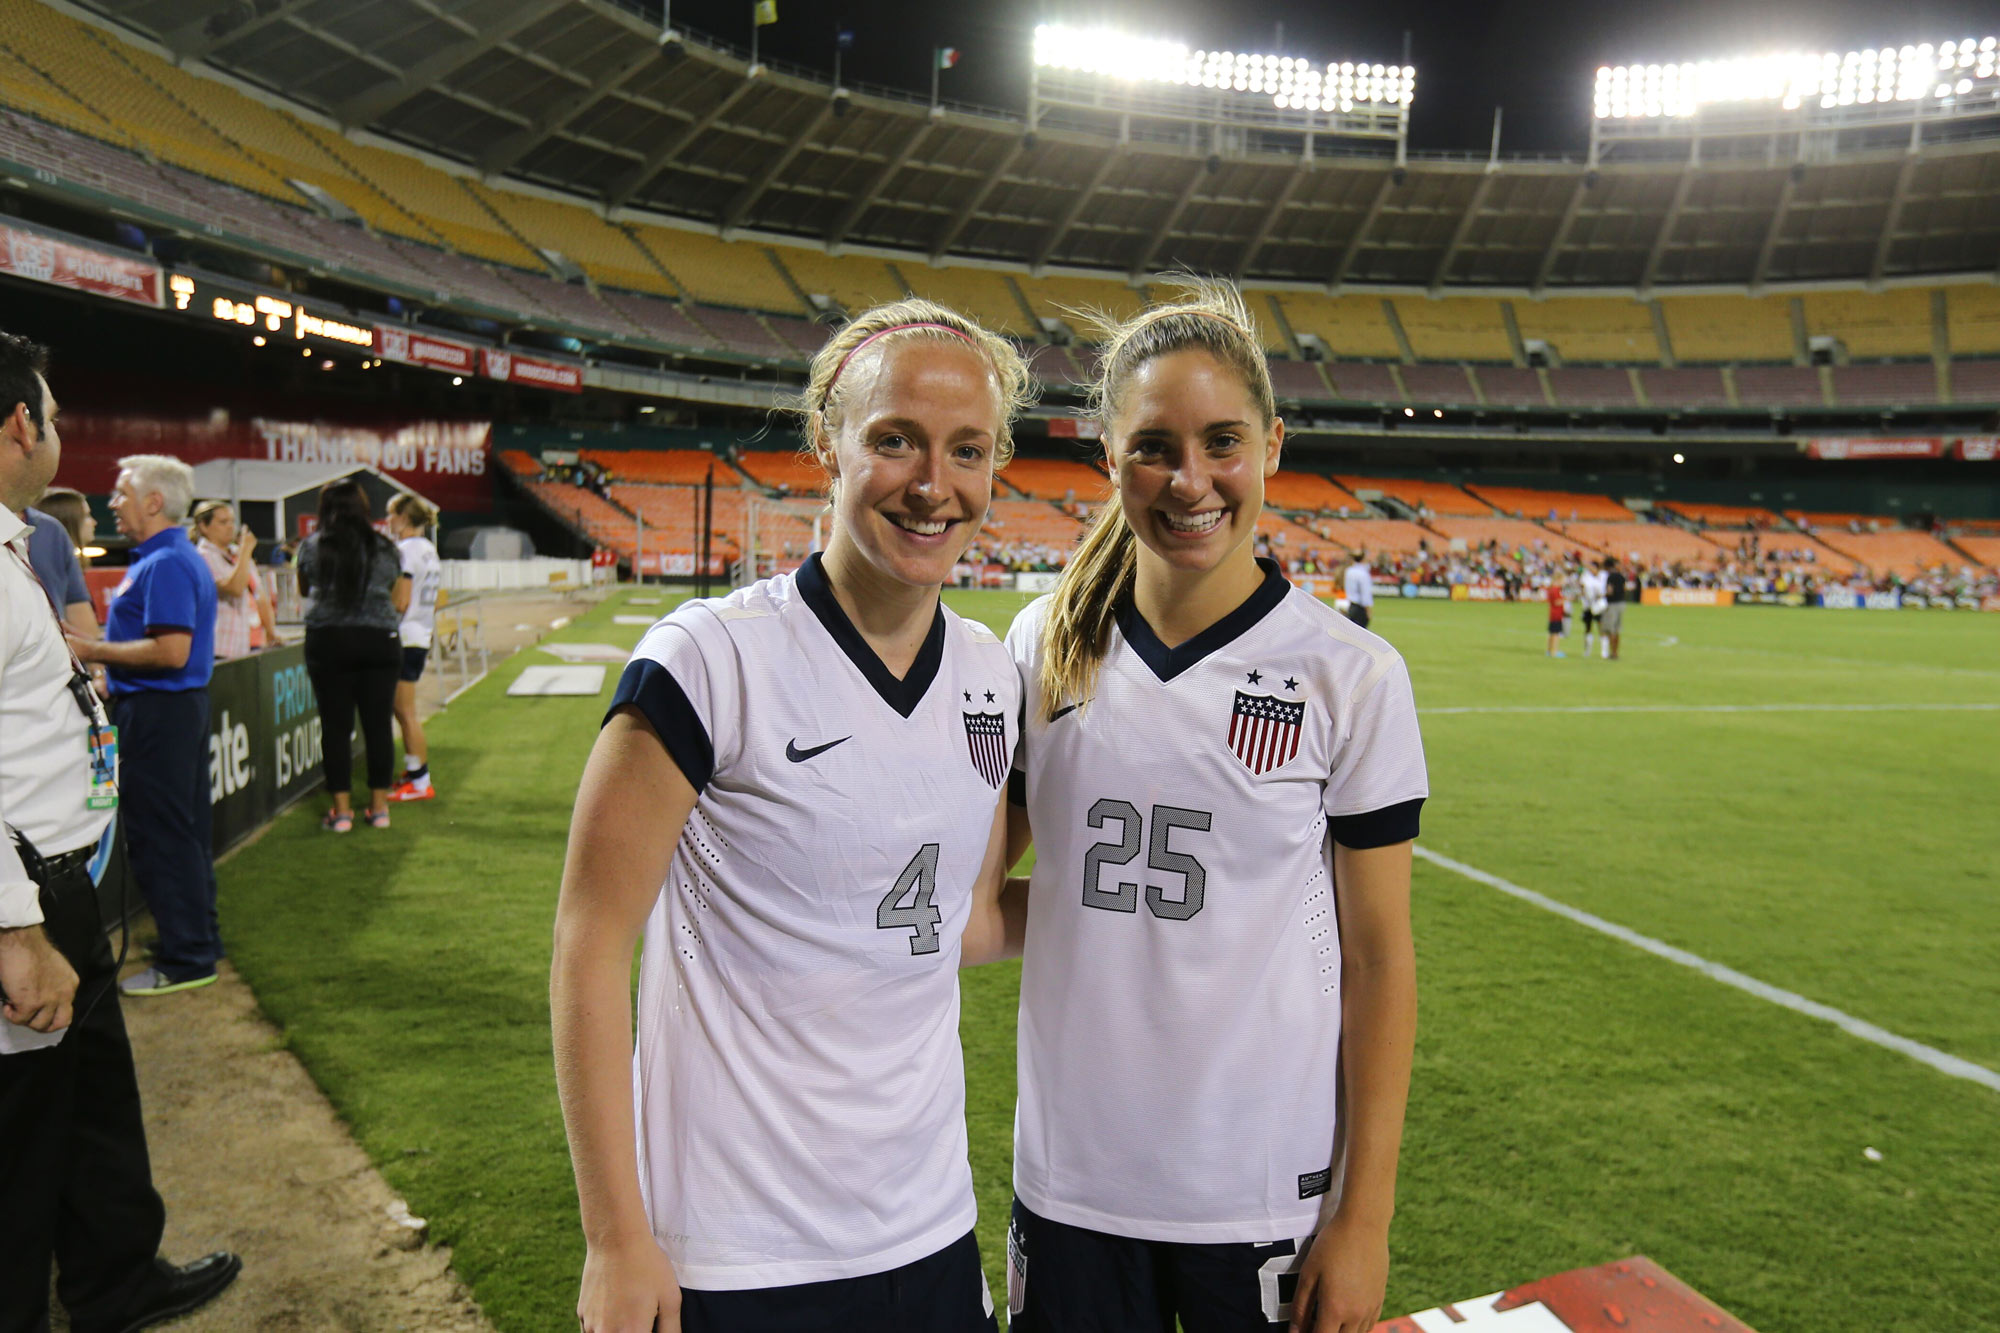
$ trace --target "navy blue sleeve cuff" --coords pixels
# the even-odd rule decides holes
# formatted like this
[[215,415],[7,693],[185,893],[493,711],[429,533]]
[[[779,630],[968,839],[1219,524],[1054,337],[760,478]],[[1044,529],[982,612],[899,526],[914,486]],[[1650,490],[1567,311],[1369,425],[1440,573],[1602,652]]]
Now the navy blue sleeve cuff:
[[1010,804],[1024,808],[1028,805],[1025,775],[1023,771],[1017,769],[1010,772],[1008,782],[1008,799]]
[[632,705],[640,710],[660,738],[668,752],[696,792],[702,792],[714,774],[714,751],[710,736],[680,684],[664,666],[653,660],[630,661],[622,674],[604,721],[608,721],[621,706]]
[[1351,815],[1330,817],[1329,828],[1335,842],[1352,850],[1367,850],[1416,839],[1419,832],[1419,814],[1426,798],[1418,798],[1374,811]]

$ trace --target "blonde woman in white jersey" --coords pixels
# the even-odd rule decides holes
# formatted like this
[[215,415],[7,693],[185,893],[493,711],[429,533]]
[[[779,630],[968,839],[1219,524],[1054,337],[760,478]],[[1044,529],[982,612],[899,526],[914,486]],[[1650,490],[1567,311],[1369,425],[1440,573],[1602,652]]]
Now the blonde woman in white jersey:
[[416,703],[416,684],[421,678],[434,637],[435,615],[441,581],[441,563],[435,546],[427,535],[436,524],[437,510],[415,495],[400,492],[388,503],[388,526],[399,552],[403,572],[412,580],[411,600],[398,626],[402,653],[394,701],[394,715],[403,738],[405,765],[390,798],[397,801],[430,800],[436,795],[428,765],[427,743]]
[[[1007,636],[1027,694],[1008,853],[1038,847],[1025,913],[1009,1304],[1015,1333],[1209,1333],[1278,1329],[1357,1333],[1372,1327],[1381,1306],[1417,1003],[1408,904],[1412,844],[1428,785],[1407,672],[1395,650],[1253,557],[1255,526],[1284,441],[1259,340],[1239,295],[1226,284],[1190,282],[1186,299],[1108,328],[1095,399],[1116,495],[1100,512],[1054,593],[1024,610]],[[983,900],[969,936],[1003,953],[1022,936],[1019,882],[1004,898]]]
[[[1029,380],[1013,347],[946,308],[910,299],[855,318],[815,357],[804,404],[809,450],[831,477],[831,538],[802,568],[717,599],[685,603],[648,632],[623,677],[581,783],[557,916],[551,993],[557,1069],[588,1247],[578,1304],[585,1331],[993,1333],[995,1322],[974,1239],[956,973],[975,888],[1003,874],[1003,795],[1021,705],[1018,675],[1001,641],[942,606],[938,592],[982,524]],[[644,926],[636,1057],[628,1009],[631,951]]]

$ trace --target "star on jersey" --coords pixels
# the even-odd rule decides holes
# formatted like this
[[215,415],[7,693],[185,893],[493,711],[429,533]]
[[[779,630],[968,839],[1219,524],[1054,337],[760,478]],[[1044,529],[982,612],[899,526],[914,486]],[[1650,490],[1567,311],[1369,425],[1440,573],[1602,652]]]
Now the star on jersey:
[[1284,683],[1284,689],[1289,692],[1296,692],[1298,688],[1298,682],[1296,678],[1292,677],[1288,677]]
[[1262,676],[1260,672],[1254,669],[1247,673],[1247,677],[1248,683],[1253,684],[1261,683]]
[[1270,695],[1251,694],[1238,690],[1235,694],[1228,736],[1231,751],[1257,776],[1290,762],[1299,748],[1305,706],[1303,702],[1284,701]]

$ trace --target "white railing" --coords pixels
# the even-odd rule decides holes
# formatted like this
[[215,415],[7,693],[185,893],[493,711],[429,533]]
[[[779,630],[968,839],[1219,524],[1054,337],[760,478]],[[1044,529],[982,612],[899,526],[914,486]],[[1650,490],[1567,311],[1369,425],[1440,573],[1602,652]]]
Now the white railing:
[[616,571],[606,567],[594,567],[589,561],[537,557],[517,560],[443,560],[441,586],[449,592],[508,591],[533,589],[574,590],[610,581]]

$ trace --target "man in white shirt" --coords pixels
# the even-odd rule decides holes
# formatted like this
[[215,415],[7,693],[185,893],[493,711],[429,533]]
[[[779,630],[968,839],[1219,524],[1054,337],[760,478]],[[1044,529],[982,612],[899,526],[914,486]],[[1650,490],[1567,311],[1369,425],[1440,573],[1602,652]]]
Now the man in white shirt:
[[241,1267],[236,1255],[218,1252],[181,1267],[158,1258],[165,1209],[152,1184],[137,1084],[115,983],[117,970],[99,914],[93,868],[102,863],[117,801],[115,737],[27,557],[29,527],[20,514],[53,478],[60,456],[55,403],[41,374],[47,354],[26,340],[0,331],[0,826],[0,1117],[0,1212],[9,1229],[0,1247],[0,1331],[47,1329],[51,1266],[59,1270],[57,1292],[76,1330],[136,1330],[192,1310],[223,1291]]
[[1357,553],[1354,561],[1345,572],[1343,578],[1344,591],[1347,603],[1346,614],[1351,621],[1364,629],[1369,627],[1373,600],[1373,580],[1367,554],[1364,550]]

